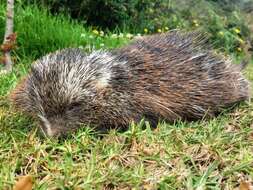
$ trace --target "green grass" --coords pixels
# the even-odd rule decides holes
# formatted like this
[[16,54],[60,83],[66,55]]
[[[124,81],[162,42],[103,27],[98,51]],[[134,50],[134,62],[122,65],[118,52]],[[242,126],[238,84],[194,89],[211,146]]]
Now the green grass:
[[[62,15],[58,15],[54,17],[48,13],[45,9],[40,9],[35,6],[28,6],[24,7],[18,4],[17,4],[15,8],[16,13],[15,22],[15,31],[17,32],[18,38],[17,43],[18,47],[16,51],[15,50],[16,59],[33,58],[37,58],[49,52],[51,52],[61,48],[68,47],[77,47],[81,46],[86,49],[90,50],[94,48],[102,48],[101,44],[102,45],[108,48],[113,48],[120,45],[125,44],[128,40],[126,35],[119,38],[112,39],[111,33],[107,33],[102,37],[94,33],[91,28],[85,28],[79,24],[67,18]],[[0,5],[0,36],[3,36],[4,32],[5,24],[5,6]]]
[[[127,37],[115,38],[109,33],[104,37],[96,35],[91,29],[87,29],[61,16],[55,17],[48,15],[45,11],[32,7],[21,8],[17,6],[16,30],[19,36],[19,48],[15,51],[16,64],[13,72],[0,78],[0,189],[10,189],[19,175],[33,175],[34,189],[142,189],[146,190],[153,189],[232,189],[238,186],[238,181],[241,177],[248,178],[253,178],[253,103],[243,105],[231,112],[227,112],[209,121],[203,121],[191,123],[178,122],[173,124],[160,123],[156,129],[151,129],[147,123],[143,122],[133,125],[125,132],[111,131],[107,134],[102,136],[92,129],[84,128],[64,139],[51,139],[43,138],[37,130],[36,124],[27,117],[12,110],[6,96],[17,83],[21,76],[25,75],[34,59],[50,51],[70,46],[82,46],[86,49],[101,48],[102,43],[104,48],[115,48],[128,42]],[[253,81],[253,63],[244,72],[248,79]],[[0,16],[0,27],[4,21]],[[1,4],[0,10],[4,10]]]

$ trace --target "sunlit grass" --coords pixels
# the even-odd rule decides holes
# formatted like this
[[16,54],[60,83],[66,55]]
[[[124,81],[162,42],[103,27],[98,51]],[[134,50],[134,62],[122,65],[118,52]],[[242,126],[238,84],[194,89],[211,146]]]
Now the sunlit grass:
[[[121,34],[115,32],[102,34],[100,30],[96,32],[91,29],[87,29],[61,16],[55,17],[48,15],[45,11],[30,7],[17,11],[16,30],[19,36],[18,47],[14,56],[17,60],[13,72],[7,75],[0,76],[0,189],[11,189],[18,176],[30,174],[34,180],[34,189],[148,189],[233,189],[239,185],[238,181],[241,177],[248,178],[253,178],[253,107],[252,103],[243,105],[231,112],[222,115],[209,121],[193,122],[194,123],[179,122],[172,124],[160,123],[156,129],[151,129],[147,123],[132,124],[126,132],[118,132],[113,130],[102,136],[89,128],[84,128],[64,139],[49,139],[42,137],[31,119],[11,109],[7,96],[22,76],[27,73],[34,59],[48,52],[61,48],[72,46],[77,47],[81,46],[84,50],[90,51],[95,48],[114,48],[126,44],[131,37],[126,33]],[[253,64],[251,63],[244,73],[253,82]],[[1,16],[0,27],[4,24]]]

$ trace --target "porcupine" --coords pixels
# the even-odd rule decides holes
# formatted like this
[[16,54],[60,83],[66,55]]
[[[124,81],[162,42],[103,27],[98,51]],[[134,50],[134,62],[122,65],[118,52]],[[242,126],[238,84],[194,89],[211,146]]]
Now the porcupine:
[[185,120],[197,120],[206,117],[212,117],[234,104],[249,99],[249,83],[243,76],[241,72],[242,68],[237,64],[232,64],[230,59],[217,53],[206,45],[207,39],[197,32],[187,32],[172,31],[166,33],[147,36],[136,40],[124,47],[112,50],[97,50],[87,54],[80,49],[68,48],[51,53],[35,61],[28,76],[23,79],[12,93],[11,98],[15,106],[37,118],[41,123],[41,127],[47,136],[58,136],[77,129],[85,124],[101,128],[126,128],[130,122],[138,122],[144,118],[154,126],[161,120],[168,122],[173,122],[180,119]]

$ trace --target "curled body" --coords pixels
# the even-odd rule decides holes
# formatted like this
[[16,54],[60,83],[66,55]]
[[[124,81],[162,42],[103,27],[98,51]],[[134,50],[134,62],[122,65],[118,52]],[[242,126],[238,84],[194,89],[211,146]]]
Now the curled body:
[[197,33],[186,33],[173,31],[167,33],[148,36],[136,40],[124,47],[110,51],[100,50],[87,54],[79,49],[68,48],[46,55],[34,63],[28,76],[23,79],[12,93],[11,98],[15,106],[37,118],[41,123],[41,127],[48,136],[57,136],[76,129],[85,124],[105,129],[116,128],[126,128],[130,122],[139,122],[143,117],[154,125],[161,119],[171,123],[178,119],[195,120],[214,116],[234,104],[249,99],[249,82],[242,76],[240,65],[232,64],[230,60],[221,55],[217,54],[211,49],[207,47],[205,38]]

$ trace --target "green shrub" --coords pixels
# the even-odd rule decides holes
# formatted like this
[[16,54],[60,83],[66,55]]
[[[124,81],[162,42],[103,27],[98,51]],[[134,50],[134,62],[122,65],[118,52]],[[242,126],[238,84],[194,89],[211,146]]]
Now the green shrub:
[[[82,47],[89,51],[95,48],[114,48],[118,46],[127,42],[128,38],[124,35],[120,38],[110,39],[113,37],[110,33],[102,35],[102,32],[93,30],[89,27],[84,27],[76,22],[67,17],[62,14],[55,16],[51,15],[45,8],[39,8],[36,6],[23,6],[19,3],[16,3],[15,10],[15,22],[14,29],[17,33],[18,37],[17,40],[17,44],[18,48],[15,50],[14,54],[16,54],[15,58],[17,59],[26,57],[30,57],[31,59],[35,59],[49,52],[68,47]],[[4,35],[5,21],[5,8],[4,4],[0,4],[0,37],[2,40]]]
[[[50,51],[69,46],[93,46],[100,49],[100,44],[104,44],[108,47],[115,47],[123,41],[121,40],[115,44],[115,41],[111,42],[106,40],[110,33],[106,28],[114,28],[109,31],[128,31],[132,33],[149,33],[163,32],[177,28],[185,30],[200,30],[207,33],[210,37],[214,47],[218,48],[229,53],[234,52],[241,53],[243,44],[246,40],[250,38],[250,31],[244,19],[243,13],[239,7],[243,7],[242,2],[227,3],[230,1],[212,0],[159,0],[155,1],[151,0],[100,0],[96,1],[90,0],[78,0],[74,1],[64,0],[59,1],[53,0],[27,0],[16,2],[15,13],[15,29],[18,33],[18,55],[31,55],[38,57]],[[0,0],[2,6],[0,6],[0,35],[3,36],[5,21],[5,5],[6,1]],[[103,37],[96,35],[96,41],[90,35],[94,29],[107,31]],[[79,19],[74,21],[67,16],[69,15]],[[49,10],[58,16],[53,16],[47,11]],[[79,22],[84,22],[90,26],[83,25]],[[84,33],[87,37],[79,37]],[[26,4],[34,4],[28,6]]]
[[146,9],[152,4],[151,0],[101,0],[77,0],[73,1],[69,0],[26,0],[25,2],[28,4],[34,4],[46,6],[53,14],[63,13],[67,13],[73,18],[92,26],[96,26],[100,27],[104,29],[106,28],[111,30],[117,27],[123,27],[127,23],[134,20],[138,16],[145,12]]
[[[245,1],[227,0],[159,0],[155,1],[151,0],[80,0],[73,1],[69,0],[39,0],[26,0],[25,2],[29,4],[34,4],[46,6],[53,14],[64,13],[81,22],[93,27],[104,30],[108,29],[112,30],[117,29],[127,31],[134,33],[148,33],[163,32],[168,30],[177,28],[187,30],[192,30],[196,29],[201,30],[210,35],[214,45],[216,47],[229,52],[240,50],[242,43],[250,37],[250,32],[241,12]],[[252,0],[247,1],[252,3]],[[240,31],[239,33],[234,31]]]

